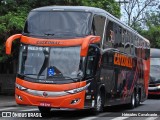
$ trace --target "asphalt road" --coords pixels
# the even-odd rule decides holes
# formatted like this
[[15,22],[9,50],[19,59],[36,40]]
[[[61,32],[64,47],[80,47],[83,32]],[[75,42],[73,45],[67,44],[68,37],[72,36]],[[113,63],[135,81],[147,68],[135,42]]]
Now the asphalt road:
[[[37,107],[25,106],[20,106],[16,104],[13,96],[1,96],[0,94],[0,120],[2,119],[6,120],[28,119],[44,119],[49,120],[47,119],[54,120],[64,119],[73,120],[138,120],[160,120],[160,116],[159,118],[160,112],[160,97],[152,97],[148,99],[144,102],[138,107],[133,109],[129,109],[127,105],[114,106],[105,108],[104,112],[101,113],[97,115],[93,115],[89,110],[82,110],[76,111],[78,110],[59,109],[52,109],[52,111],[50,115],[46,117],[43,117],[41,118],[41,115],[38,110]],[[5,117],[11,115],[13,117]]]

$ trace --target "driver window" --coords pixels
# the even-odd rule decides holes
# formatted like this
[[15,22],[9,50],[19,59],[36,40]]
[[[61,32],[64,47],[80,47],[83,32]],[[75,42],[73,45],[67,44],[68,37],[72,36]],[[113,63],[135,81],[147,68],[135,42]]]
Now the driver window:
[[86,74],[87,77],[89,77],[93,75],[94,73],[95,60],[95,56],[96,52],[95,49],[96,48],[90,47],[88,54],[87,61]]
[[87,66],[86,73],[86,74],[88,77],[93,75],[93,68],[95,56],[88,56]]

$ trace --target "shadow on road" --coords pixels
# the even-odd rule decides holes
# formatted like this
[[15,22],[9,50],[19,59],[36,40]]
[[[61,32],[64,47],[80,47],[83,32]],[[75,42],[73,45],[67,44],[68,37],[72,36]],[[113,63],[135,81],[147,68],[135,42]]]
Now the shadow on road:
[[[54,119],[78,119],[88,117],[93,117],[97,115],[95,115],[90,111],[92,110],[87,109],[89,110],[55,110],[57,111],[52,110],[50,114],[44,115],[43,114],[43,118],[50,119],[48,118],[53,118],[54,116]],[[111,113],[115,114],[119,113],[121,116],[121,113],[125,111],[130,110],[127,105],[116,105],[118,106],[105,107],[103,113],[110,114],[113,114]],[[139,105],[141,106],[144,104]],[[112,116],[114,115],[110,115]]]
[[148,95],[148,99],[154,99],[157,100],[155,99],[160,99],[160,95]]

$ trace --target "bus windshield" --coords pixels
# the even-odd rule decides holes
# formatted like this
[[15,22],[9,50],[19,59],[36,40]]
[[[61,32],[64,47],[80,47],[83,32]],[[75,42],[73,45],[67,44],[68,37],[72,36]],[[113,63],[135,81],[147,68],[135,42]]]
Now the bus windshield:
[[67,82],[67,80],[72,82],[76,81],[81,78],[83,74],[82,65],[82,61],[80,55],[80,46],[72,47],[39,47],[28,45],[21,45],[20,49],[19,64],[19,74],[25,77],[31,78],[33,80],[31,81],[36,80],[35,82],[42,82],[55,83],[59,83],[61,80],[64,84],[65,79]]
[[85,36],[89,34],[89,25],[91,14],[92,13],[86,12],[76,12],[58,11],[42,11],[44,12],[38,11],[31,11],[29,15],[26,22],[24,29],[23,34],[29,35],[40,36],[55,37],[59,38],[64,37],[81,37]]
[[150,69],[150,76],[152,81],[150,81],[153,82],[154,80],[154,82],[158,81],[156,82],[160,82],[160,73],[159,75],[160,71],[160,58],[151,58]]

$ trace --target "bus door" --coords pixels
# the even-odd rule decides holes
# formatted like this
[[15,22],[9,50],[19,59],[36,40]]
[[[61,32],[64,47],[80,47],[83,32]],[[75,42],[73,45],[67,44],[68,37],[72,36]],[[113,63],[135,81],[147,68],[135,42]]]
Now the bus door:
[[98,45],[90,45],[88,52],[88,55],[86,61],[86,70],[85,75],[86,73],[85,77],[86,75],[86,80],[90,80],[91,82],[90,88],[90,92],[96,94],[97,82],[98,77],[99,79],[99,69],[97,68],[98,66],[100,55],[100,51],[98,47],[96,46]]
[[106,52],[103,54],[102,61],[101,70],[100,79],[104,81],[106,93],[106,103],[109,105],[115,103],[116,91],[116,85],[115,76],[115,72],[113,64],[113,52],[108,52],[110,51]]

